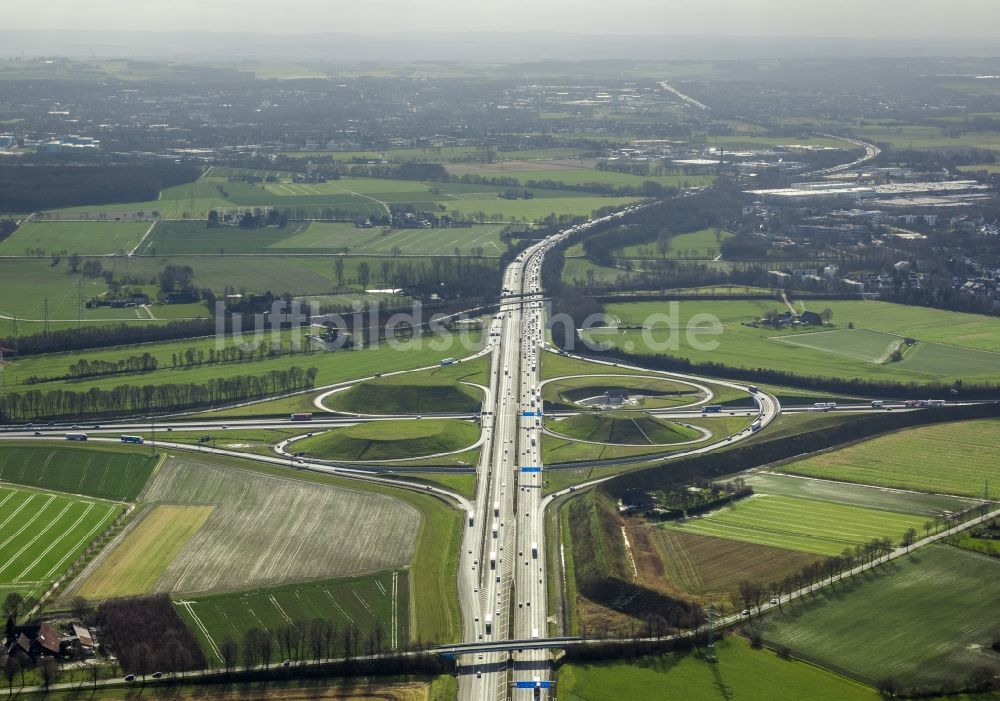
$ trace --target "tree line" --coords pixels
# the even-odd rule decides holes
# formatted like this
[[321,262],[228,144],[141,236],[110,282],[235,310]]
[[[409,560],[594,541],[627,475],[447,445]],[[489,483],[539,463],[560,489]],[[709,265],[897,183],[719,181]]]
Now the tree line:
[[187,338],[210,336],[216,332],[215,320],[195,319],[197,320],[173,321],[164,324],[133,325],[122,323],[115,325],[88,325],[73,329],[61,329],[27,335],[10,336],[0,339],[0,346],[14,349],[18,355],[32,355],[145,343],[150,343]]
[[225,378],[213,378],[197,383],[122,385],[106,390],[95,387],[80,392],[61,389],[46,391],[32,390],[22,393],[7,393],[0,397],[0,422],[30,421],[40,419],[72,419],[158,412],[168,412],[211,405],[244,401],[313,388],[318,372],[317,368],[291,367],[280,370],[276,369],[257,376],[244,375]]
[[148,201],[157,199],[161,190],[168,187],[194,181],[201,175],[201,169],[197,166],[158,161],[142,164],[55,165],[35,164],[0,165],[0,211],[20,212],[76,206]]

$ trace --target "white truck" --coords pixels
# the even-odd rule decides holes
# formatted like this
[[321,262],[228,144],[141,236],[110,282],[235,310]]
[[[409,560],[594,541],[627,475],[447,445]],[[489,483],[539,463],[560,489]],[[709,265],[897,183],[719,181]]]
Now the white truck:
[[531,552],[533,560],[538,558],[538,547],[537,543],[533,542],[531,545]]
[[492,615],[488,614],[484,617],[485,629],[485,633],[489,636],[492,632]]

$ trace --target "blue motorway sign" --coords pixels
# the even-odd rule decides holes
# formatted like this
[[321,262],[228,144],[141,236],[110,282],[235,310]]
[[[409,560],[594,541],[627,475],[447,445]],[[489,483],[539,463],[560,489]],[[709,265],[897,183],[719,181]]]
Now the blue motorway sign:
[[515,688],[524,689],[530,689],[537,688],[548,689],[553,687],[553,683],[550,681],[515,681]]
[[543,470],[541,467],[533,466],[526,466],[520,468],[520,472],[525,473],[539,473]]

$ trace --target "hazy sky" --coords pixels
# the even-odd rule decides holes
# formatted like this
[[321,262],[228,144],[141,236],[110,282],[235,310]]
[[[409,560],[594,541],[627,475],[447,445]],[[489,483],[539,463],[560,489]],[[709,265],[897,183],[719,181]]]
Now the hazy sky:
[[643,34],[699,34],[888,37],[1000,37],[1000,0],[279,0],[14,0],[3,3],[3,25],[8,29],[70,29],[248,31],[267,33],[380,33],[405,31],[521,31],[544,30],[590,33]]

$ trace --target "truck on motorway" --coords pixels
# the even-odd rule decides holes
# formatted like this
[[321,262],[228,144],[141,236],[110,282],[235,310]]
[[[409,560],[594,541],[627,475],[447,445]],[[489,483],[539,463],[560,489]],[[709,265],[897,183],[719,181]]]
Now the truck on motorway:
[[440,361],[440,366],[446,366],[451,365],[456,363],[456,359],[452,358],[446,358]]
[[538,555],[538,547],[537,543],[533,542],[531,544],[531,550],[532,558],[537,559]]
[[500,506],[499,501],[494,501],[493,506],[494,516],[499,517],[500,513]]
[[880,400],[874,400],[872,401],[871,402],[871,408],[875,409],[876,408],[883,408],[884,406],[884,401]]
[[759,418],[750,425],[751,432],[755,432],[759,431],[762,427],[762,422]]
[[474,526],[474,511],[470,510],[467,512],[468,518],[468,527],[471,527],[470,528]]
[[497,522],[494,522],[492,528],[492,536],[495,540],[498,536],[499,526]]
[[749,392],[754,394],[758,393],[758,387],[753,385],[748,385],[748,390]]
[[930,399],[926,401],[926,406],[931,407],[940,407],[945,406],[945,400],[939,399]]
[[84,441],[88,440],[88,435],[85,433],[65,433],[65,440],[76,441]]
[[813,405],[814,408],[823,409],[832,409],[837,407],[836,402],[818,402]]
[[290,414],[290,421],[310,421],[314,418],[312,413],[305,412],[303,413],[294,413]]
[[496,552],[491,550],[490,555],[490,569],[495,571],[496,567]]
[[718,413],[722,411],[722,405],[707,405],[702,408],[702,413]]
[[143,444],[144,440],[141,436],[133,435],[121,435],[120,439],[122,443]]
[[488,635],[492,633],[492,615],[488,614],[484,617],[485,629],[485,633]]
[[530,638],[535,639],[539,638],[539,632],[537,627],[533,627],[532,630],[532,634]]

